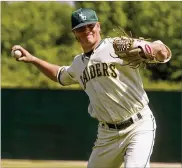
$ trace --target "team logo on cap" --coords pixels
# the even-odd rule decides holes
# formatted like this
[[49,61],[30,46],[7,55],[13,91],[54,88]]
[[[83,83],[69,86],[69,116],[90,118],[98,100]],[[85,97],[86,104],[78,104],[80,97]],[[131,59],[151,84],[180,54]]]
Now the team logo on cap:
[[86,16],[85,15],[84,16],[82,12],[78,14],[79,16],[82,20],[86,20]]

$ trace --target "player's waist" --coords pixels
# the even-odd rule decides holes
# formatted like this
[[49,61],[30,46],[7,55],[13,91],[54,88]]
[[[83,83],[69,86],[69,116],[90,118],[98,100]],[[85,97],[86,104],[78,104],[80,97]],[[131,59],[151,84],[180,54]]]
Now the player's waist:
[[118,130],[124,129],[128,127],[142,119],[147,115],[149,114],[153,114],[152,113],[149,107],[149,106],[145,106],[143,109],[131,115],[131,116],[124,120],[120,121],[112,122],[113,123],[100,121],[100,126],[105,127],[107,127],[113,129],[120,129]]

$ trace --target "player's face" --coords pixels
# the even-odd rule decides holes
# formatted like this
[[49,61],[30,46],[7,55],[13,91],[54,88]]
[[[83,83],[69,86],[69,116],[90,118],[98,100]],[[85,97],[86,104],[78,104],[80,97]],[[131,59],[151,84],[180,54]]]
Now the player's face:
[[91,48],[100,41],[100,25],[98,21],[97,23],[93,24],[89,24],[85,26],[83,26],[74,30],[74,33],[77,39],[81,44],[83,48],[89,48],[89,47]]

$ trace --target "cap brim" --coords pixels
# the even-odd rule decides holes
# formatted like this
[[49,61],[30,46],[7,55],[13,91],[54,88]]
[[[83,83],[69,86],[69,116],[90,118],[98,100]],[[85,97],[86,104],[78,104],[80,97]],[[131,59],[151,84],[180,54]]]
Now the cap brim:
[[74,30],[83,26],[94,23],[97,23],[99,21],[89,21],[91,22],[81,23],[73,28],[72,30]]

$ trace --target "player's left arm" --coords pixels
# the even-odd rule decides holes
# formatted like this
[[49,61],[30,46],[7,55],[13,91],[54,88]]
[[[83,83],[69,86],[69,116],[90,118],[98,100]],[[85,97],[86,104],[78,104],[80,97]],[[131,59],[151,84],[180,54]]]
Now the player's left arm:
[[119,58],[126,62],[124,65],[128,65],[132,68],[138,68],[141,64],[141,63],[145,64],[152,63],[165,63],[169,61],[171,59],[172,55],[171,51],[164,43],[159,40],[152,42],[148,41],[143,38],[140,38],[138,39],[127,36],[120,36],[122,37],[117,37],[113,39],[113,46],[115,53],[118,57],[116,58]]

